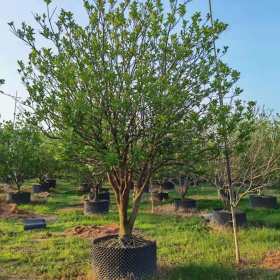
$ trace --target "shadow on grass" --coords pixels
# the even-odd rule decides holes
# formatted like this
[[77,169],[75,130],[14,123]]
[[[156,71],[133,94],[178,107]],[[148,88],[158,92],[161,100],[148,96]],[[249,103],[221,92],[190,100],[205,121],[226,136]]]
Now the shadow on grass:
[[227,267],[219,265],[195,264],[189,264],[185,266],[179,266],[166,268],[164,267],[160,268],[157,276],[152,280],[216,280],[234,280],[257,279],[261,280],[270,279],[280,279],[280,272],[266,269],[258,268],[252,268],[238,269],[234,267]]
[[264,227],[274,229],[280,229],[280,223],[279,216],[279,212],[277,213],[270,213],[265,211],[261,214],[257,213],[256,214],[252,214],[248,213],[249,218],[249,222],[248,225],[250,226],[262,228]]
[[163,279],[168,280],[225,280],[236,279],[237,275],[236,271],[232,268],[228,268],[216,265],[207,265],[189,264],[185,266],[179,266],[166,268],[164,267],[159,269],[159,273],[153,280],[159,280]]
[[82,196],[87,194],[85,193],[83,193],[78,190],[72,190],[71,189],[67,190],[53,192],[60,195],[67,195],[78,196]]

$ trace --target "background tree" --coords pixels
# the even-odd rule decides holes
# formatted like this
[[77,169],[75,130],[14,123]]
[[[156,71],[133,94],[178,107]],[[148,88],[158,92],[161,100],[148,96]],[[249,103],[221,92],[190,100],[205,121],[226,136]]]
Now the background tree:
[[40,136],[40,142],[39,144],[37,154],[38,152],[37,169],[37,176],[35,177],[38,177],[40,182],[42,183],[43,182],[46,175],[50,178],[54,178],[65,167],[65,165],[63,161],[62,152],[63,151],[62,142],[57,140],[51,140],[41,133],[38,132]]
[[[209,83],[215,72],[214,59],[212,53],[212,42],[227,26],[217,21],[212,27],[202,19],[199,13],[195,13],[191,18],[187,18],[185,3],[171,0],[166,13],[162,1],[148,0],[143,2],[133,1],[83,1],[88,18],[87,26],[81,26],[75,22],[74,15],[70,12],[63,10],[56,16],[49,8],[50,0],[47,0],[47,13],[34,16],[38,24],[36,29],[24,22],[19,30],[10,22],[11,30],[31,48],[28,63],[19,62],[19,70],[29,93],[27,104],[34,109],[33,117],[39,122],[44,122],[50,133],[71,133],[75,142],[87,152],[87,161],[100,172],[106,172],[115,194],[120,218],[120,237],[131,236],[145,186],[154,172],[162,166],[171,163],[180,151],[177,145],[171,145],[167,152],[165,149],[171,139],[186,139],[187,130],[196,120],[206,106],[212,93]],[[134,189],[135,193],[129,214],[129,198],[132,181],[136,182]],[[42,48],[37,40],[39,35],[49,42]]]
[[[2,85],[6,82],[5,81],[4,79],[0,79],[0,88],[1,86]],[[0,89],[0,94],[4,92]],[[1,114],[0,116],[1,118]]]
[[[217,60],[217,73],[213,83],[218,93],[211,103],[209,117],[212,121],[212,126],[209,132],[210,139],[209,144],[212,148],[208,150],[212,151],[210,167],[207,172],[212,172],[211,180],[218,187],[219,191],[224,198],[228,198],[228,201],[224,200],[225,204],[231,210],[236,256],[236,262],[240,263],[240,253],[237,235],[237,230],[235,212],[239,201],[236,195],[236,187],[233,176],[233,160],[246,151],[251,136],[254,129],[255,115],[255,102],[242,102],[238,97],[242,91],[239,88],[234,86],[239,77],[239,73],[231,69],[219,60]],[[229,72],[233,73],[229,76]],[[228,77],[231,77],[230,81]]]
[[[250,193],[261,192],[263,188],[274,185],[279,180],[280,158],[280,128],[278,119],[271,119],[266,116],[256,117],[254,129],[249,141],[246,142],[246,147],[242,152],[232,156],[232,179],[235,195],[235,202],[236,206],[243,197]],[[220,165],[216,168],[217,172],[216,176],[217,178],[217,183],[226,181],[226,176],[221,162]]]
[[[213,37],[212,45],[213,47],[214,60],[216,68],[216,74],[213,83],[215,89],[216,87],[216,97],[211,105],[214,118],[214,124],[216,124],[213,129],[216,146],[219,148],[216,150],[220,156],[220,160],[224,160],[225,172],[227,180],[222,182],[221,183],[227,191],[229,198],[229,203],[231,212],[235,247],[236,262],[240,263],[240,252],[238,243],[235,211],[236,203],[235,205],[234,191],[232,181],[232,163],[231,159],[234,154],[240,152],[244,143],[250,137],[252,128],[251,122],[252,118],[252,113],[255,105],[254,102],[249,102],[244,106],[241,101],[235,98],[242,92],[239,87],[234,87],[234,84],[239,80],[239,74],[237,71],[233,70],[221,61],[220,49],[216,49],[216,38]],[[212,2],[209,0],[209,17],[213,27],[215,24],[212,9]],[[234,141],[230,142],[231,139],[235,139]]]
[[34,128],[21,124],[17,124],[14,129],[12,122],[5,122],[1,123],[0,130],[0,179],[4,182],[8,183],[17,187],[19,192],[25,179],[37,177],[38,167],[38,153],[40,142],[40,137]]

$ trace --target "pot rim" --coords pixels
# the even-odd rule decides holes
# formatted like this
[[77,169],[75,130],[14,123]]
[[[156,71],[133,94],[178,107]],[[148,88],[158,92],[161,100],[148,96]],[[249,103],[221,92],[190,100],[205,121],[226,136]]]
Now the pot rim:
[[109,200],[102,199],[104,200],[97,199],[99,200],[93,200],[85,199],[84,202],[85,202],[89,203],[87,202],[94,203],[107,202],[109,202]]
[[[143,248],[157,246],[156,240],[150,240],[144,239],[145,241],[145,243],[141,246],[130,248],[132,247],[112,247],[102,246],[102,241],[104,241],[118,237],[120,236],[117,234],[109,235],[111,234],[96,238],[92,240],[92,245],[95,247],[101,248],[108,249],[120,251],[120,250],[125,251],[131,250],[129,251],[137,250]],[[100,245],[101,243],[101,247]]]

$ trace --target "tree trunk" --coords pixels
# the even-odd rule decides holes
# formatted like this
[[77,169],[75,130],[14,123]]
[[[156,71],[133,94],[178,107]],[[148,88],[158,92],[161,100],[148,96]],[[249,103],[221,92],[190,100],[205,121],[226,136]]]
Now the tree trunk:
[[234,207],[231,205],[232,224],[233,228],[234,241],[235,247],[235,251],[236,263],[239,264],[240,262],[240,253],[238,239],[237,232],[237,228],[235,212],[235,207]]
[[122,240],[132,235],[133,229],[135,222],[139,209],[142,195],[144,191],[144,187],[150,179],[150,175],[149,173],[146,179],[141,186],[141,188],[137,188],[138,192],[137,191],[136,196],[133,200],[132,210],[130,215],[128,218],[128,211],[130,191],[132,184],[132,177],[127,175],[127,173],[125,172],[117,174],[116,172],[111,172],[113,173],[108,173],[108,178],[113,188],[116,197],[119,215],[119,236]]
[[237,228],[235,212],[235,204],[233,194],[232,178],[231,171],[231,167],[230,160],[227,143],[227,139],[225,139],[225,153],[226,165],[228,181],[229,190],[230,206],[231,213],[232,219],[232,223],[234,239],[235,251],[236,263],[239,264],[240,262],[240,254],[238,238],[237,233]]
[[122,204],[122,200],[119,206],[118,205],[119,215],[119,235],[121,239],[125,239],[127,237],[132,235],[132,230],[133,228],[129,222],[127,216],[127,207],[124,207],[123,202]]

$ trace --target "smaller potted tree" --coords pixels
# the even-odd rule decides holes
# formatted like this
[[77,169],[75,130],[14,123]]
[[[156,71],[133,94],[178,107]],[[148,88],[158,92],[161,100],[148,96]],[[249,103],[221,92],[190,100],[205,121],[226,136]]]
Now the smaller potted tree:
[[40,142],[40,136],[36,128],[30,126],[22,123],[13,124],[10,122],[5,122],[0,125],[0,179],[10,185],[12,190],[14,186],[18,191],[12,191],[7,194],[7,202],[20,204],[21,203],[29,203],[31,200],[31,193],[29,192],[22,191],[22,186],[25,180],[36,176],[38,164],[38,149]]
[[74,164],[74,168],[75,167],[73,171],[79,178],[79,192],[83,194],[89,194],[91,190],[94,186],[94,180],[93,171],[87,164],[83,164],[79,163],[80,164]]
[[55,188],[57,183],[56,181],[57,180],[52,177],[49,177],[49,175],[46,180],[50,188]]
[[48,192],[52,188],[56,188],[56,179],[53,179],[55,174],[60,168],[60,164],[58,158],[59,150],[58,152],[59,145],[53,140],[51,141],[42,134],[40,134],[40,142],[38,146],[38,150],[37,153],[38,157],[36,162],[37,167],[37,171],[38,183],[32,186],[32,193]]
[[264,195],[262,189],[260,188],[257,192],[256,194],[253,194],[249,196],[250,203],[253,209],[254,208],[261,208],[274,209],[278,208],[277,198],[276,196],[268,195]]
[[34,184],[32,187],[32,192],[35,193],[45,192],[49,192],[49,191],[51,187],[51,186],[48,181],[48,178],[46,174],[40,174],[38,178],[38,184]]
[[9,182],[11,186],[15,185],[17,189],[17,191],[15,192],[11,192],[13,191],[7,193],[6,201],[9,203],[24,204],[30,203],[31,201],[31,193],[29,192],[22,191],[21,188],[24,182],[24,178],[22,174],[14,174],[12,178],[11,176],[7,181],[8,184]]
[[168,179],[165,179],[162,184],[162,189],[165,191],[171,191],[175,189],[175,184],[172,180]]
[[[216,186],[218,190],[218,193],[223,205],[223,208],[218,208],[214,209],[212,216],[213,221],[217,224],[223,226],[227,226],[232,225],[232,214],[230,208],[231,207],[230,203],[230,199],[229,190],[228,186],[224,184],[222,180],[220,181],[216,180]],[[242,226],[246,225],[247,221],[247,218],[246,213],[240,210],[236,209],[235,213],[236,225],[238,226]],[[236,207],[241,199],[236,191],[233,191],[233,202],[235,206]]]
[[276,196],[269,195],[265,192],[268,188],[279,183],[280,159],[280,123],[279,119],[271,119],[267,117],[263,117],[259,122],[251,141],[251,145],[247,153],[247,168],[251,176],[247,178],[247,183],[252,189],[249,199],[250,203],[253,208],[263,208],[274,209],[278,207]]
[[176,190],[181,196],[182,197],[178,199],[174,199],[174,202],[175,210],[187,210],[196,208],[197,205],[196,200],[188,198],[186,198],[186,196],[189,190],[191,184],[190,179],[189,179],[185,177],[179,177],[179,181],[178,179],[179,184]]
[[98,214],[107,213],[109,210],[109,197],[106,197],[105,192],[100,192],[100,191],[102,184],[101,182],[97,182],[91,189],[84,202],[84,213],[88,215],[91,214]]
[[166,192],[162,183],[160,182],[156,182],[152,192],[151,193],[151,198],[153,202],[162,202],[163,200],[167,200],[169,199],[169,195],[168,192]]

